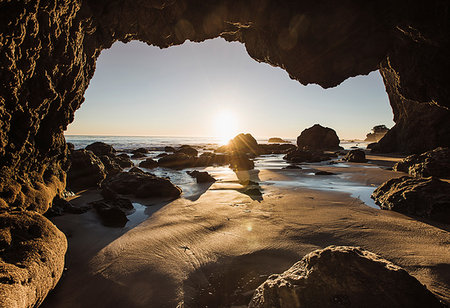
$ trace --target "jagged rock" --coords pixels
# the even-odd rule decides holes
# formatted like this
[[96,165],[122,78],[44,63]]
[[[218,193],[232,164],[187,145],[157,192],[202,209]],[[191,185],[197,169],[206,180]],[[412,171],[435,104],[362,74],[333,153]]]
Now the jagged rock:
[[161,178],[148,173],[122,172],[108,179],[102,184],[102,188],[105,189],[111,190],[119,194],[129,195],[133,195],[139,198],[159,197],[178,198],[181,193],[181,189],[173,184],[167,179]]
[[118,173],[122,171],[123,168],[117,163],[116,158],[117,157],[113,156],[101,155],[103,156],[99,156],[99,158],[103,164],[104,165],[107,176],[110,176]]
[[413,178],[406,176],[398,178],[392,179],[385,182],[374,191],[371,197],[380,208],[388,210],[392,210],[409,215],[412,215],[450,224],[450,183],[442,181],[434,177],[424,178]]
[[296,163],[309,162],[316,162],[325,161],[330,159],[335,156],[331,154],[327,154],[320,151],[308,151],[297,149],[294,150],[289,152],[282,158],[290,162]]
[[308,150],[337,150],[342,148],[339,145],[340,141],[336,133],[333,129],[319,125],[320,124],[316,124],[311,127],[304,130],[297,139],[297,145],[299,149]]
[[417,177],[425,177],[434,176],[444,178],[450,178],[450,152],[449,148],[444,148],[440,147],[430,151],[426,152],[419,155],[415,154],[407,157],[393,166],[393,171],[399,171],[408,173],[412,176]]
[[257,288],[249,305],[250,308],[297,307],[386,307],[441,307],[440,301],[415,278],[411,276],[403,269],[373,253],[358,247],[342,246],[330,246],[326,248],[314,251],[308,254],[282,274],[272,275],[261,285]]
[[195,158],[184,153],[173,153],[175,154],[170,154],[159,159],[158,162],[158,166],[176,169],[188,168],[194,166],[196,162]]
[[112,146],[102,142],[95,142],[85,147],[85,149],[92,152],[97,156],[103,156],[101,155],[111,156],[115,156],[115,153],[116,151]]
[[247,155],[239,152],[235,152],[230,155],[230,168],[236,171],[247,170],[255,169],[254,168],[254,163],[253,161],[249,159]]
[[146,160],[139,163],[139,167],[141,167],[145,168],[150,169],[154,168],[158,166],[158,162],[154,160],[151,158],[147,158]]
[[269,138],[268,141],[270,143],[288,143],[290,142],[282,139],[283,138],[275,137],[271,137],[273,138]]
[[188,145],[183,145],[174,153],[183,153],[189,156],[193,157],[197,157],[198,153],[198,151],[192,147]]
[[134,207],[131,201],[128,199],[117,197],[91,202],[97,213],[100,217],[102,222],[105,226],[114,227],[124,227],[128,220],[127,216],[135,211]]
[[192,177],[196,178],[197,183],[211,183],[216,181],[208,172],[192,171],[188,171],[187,174],[188,174]]
[[344,160],[344,161],[360,163],[364,163],[368,161],[367,160],[365,156],[365,152],[362,150],[357,149],[349,151],[342,159]]
[[30,211],[0,212],[0,307],[36,307],[40,305],[50,290],[55,287],[62,274],[64,267],[64,258],[67,248],[67,241],[63,233],[56,228],[48,219],[38,213]]
[[123,153],[124,154],[120,154],[115,157],[115,161],[120,167],[125,168],[131,167],[134,166],[134,165],[130,158],[127,154]]
[[71,166],[68,172],[67,177],[67,186],[74,190],[79,190],[87,188],[95,187],[99,186],[106,177],[106,173],[105,168],[103,164],[97,156],[90,151],[83,149],[79,150],[76,150],[72,152],[69,158],[71,162]]

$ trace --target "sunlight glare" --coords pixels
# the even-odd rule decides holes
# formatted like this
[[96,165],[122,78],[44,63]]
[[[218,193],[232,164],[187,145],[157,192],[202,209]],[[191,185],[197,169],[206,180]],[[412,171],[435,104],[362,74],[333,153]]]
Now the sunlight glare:
[[229,140],[233,138],[237,133],[237,120],[234,114],[228,111],[222,111],[217,113],[214,121],[215,127],[215,136],[221,139],[218,141],[223,145],[227,144]]

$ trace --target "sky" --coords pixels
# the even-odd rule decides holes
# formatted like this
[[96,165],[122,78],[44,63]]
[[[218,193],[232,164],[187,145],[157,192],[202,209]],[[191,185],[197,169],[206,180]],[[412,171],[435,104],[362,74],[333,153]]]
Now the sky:
[[85,101],[75,115],[75,121],[68,126],[67,135],[157,136],[216,136],[231,137],[239,132],[250,133],[256,137],[275,137],[295,138],[305,129],[317,123],[335,129],[341,139],[363,139],[373,126],[381,124],[393,127],[392,112],[379,71],[348,79],[335,88],[324,89],[317,85],[302,86],[298,81],[291,80],[285,70],[252,60],[242,44],[237,42],[230,43],[219,38],[200,43],[187,42],[182,45],[163,49],[135,41],[126,44],[118,42],[100,54],[94,76],[85,94]]

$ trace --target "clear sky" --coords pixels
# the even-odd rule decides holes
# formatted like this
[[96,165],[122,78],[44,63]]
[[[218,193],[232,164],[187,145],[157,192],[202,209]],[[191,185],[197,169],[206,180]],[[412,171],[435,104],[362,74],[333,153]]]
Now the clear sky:
[[297,137],[302,130],[316,123],[335,129],[341,139],[364,138],[373,126],[381,124],[393,127],[392,113],[381,77],[378,72],[349,79],[337,87],[325,90],[316,85],[303,86],[299,82],[291,80],[286,72],[279,68],[255,61],[249,57],[243,45],[237,42],[229,43],[221,38],[198,43],[187,42],[183,45],[162,49],[134,41],[127,44],[116,43],[109,49],[102,52],[97,62],[97,68],[85,95],[86,100],[76,113],[74,122],[69,126],[66,134],[93,135],[146,136],[228,136],[241,132],[248,132],[257,137]]

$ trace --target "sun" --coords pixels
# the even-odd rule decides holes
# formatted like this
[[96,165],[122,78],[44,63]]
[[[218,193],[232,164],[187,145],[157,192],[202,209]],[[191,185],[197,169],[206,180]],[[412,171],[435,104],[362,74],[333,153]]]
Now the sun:
[[230,139],[237,135],[237,118],[232,112],[228,111],[221,111],[217,113],[214,119],[215,136],[219,138],[219,142],[223,145],[228,143]]

